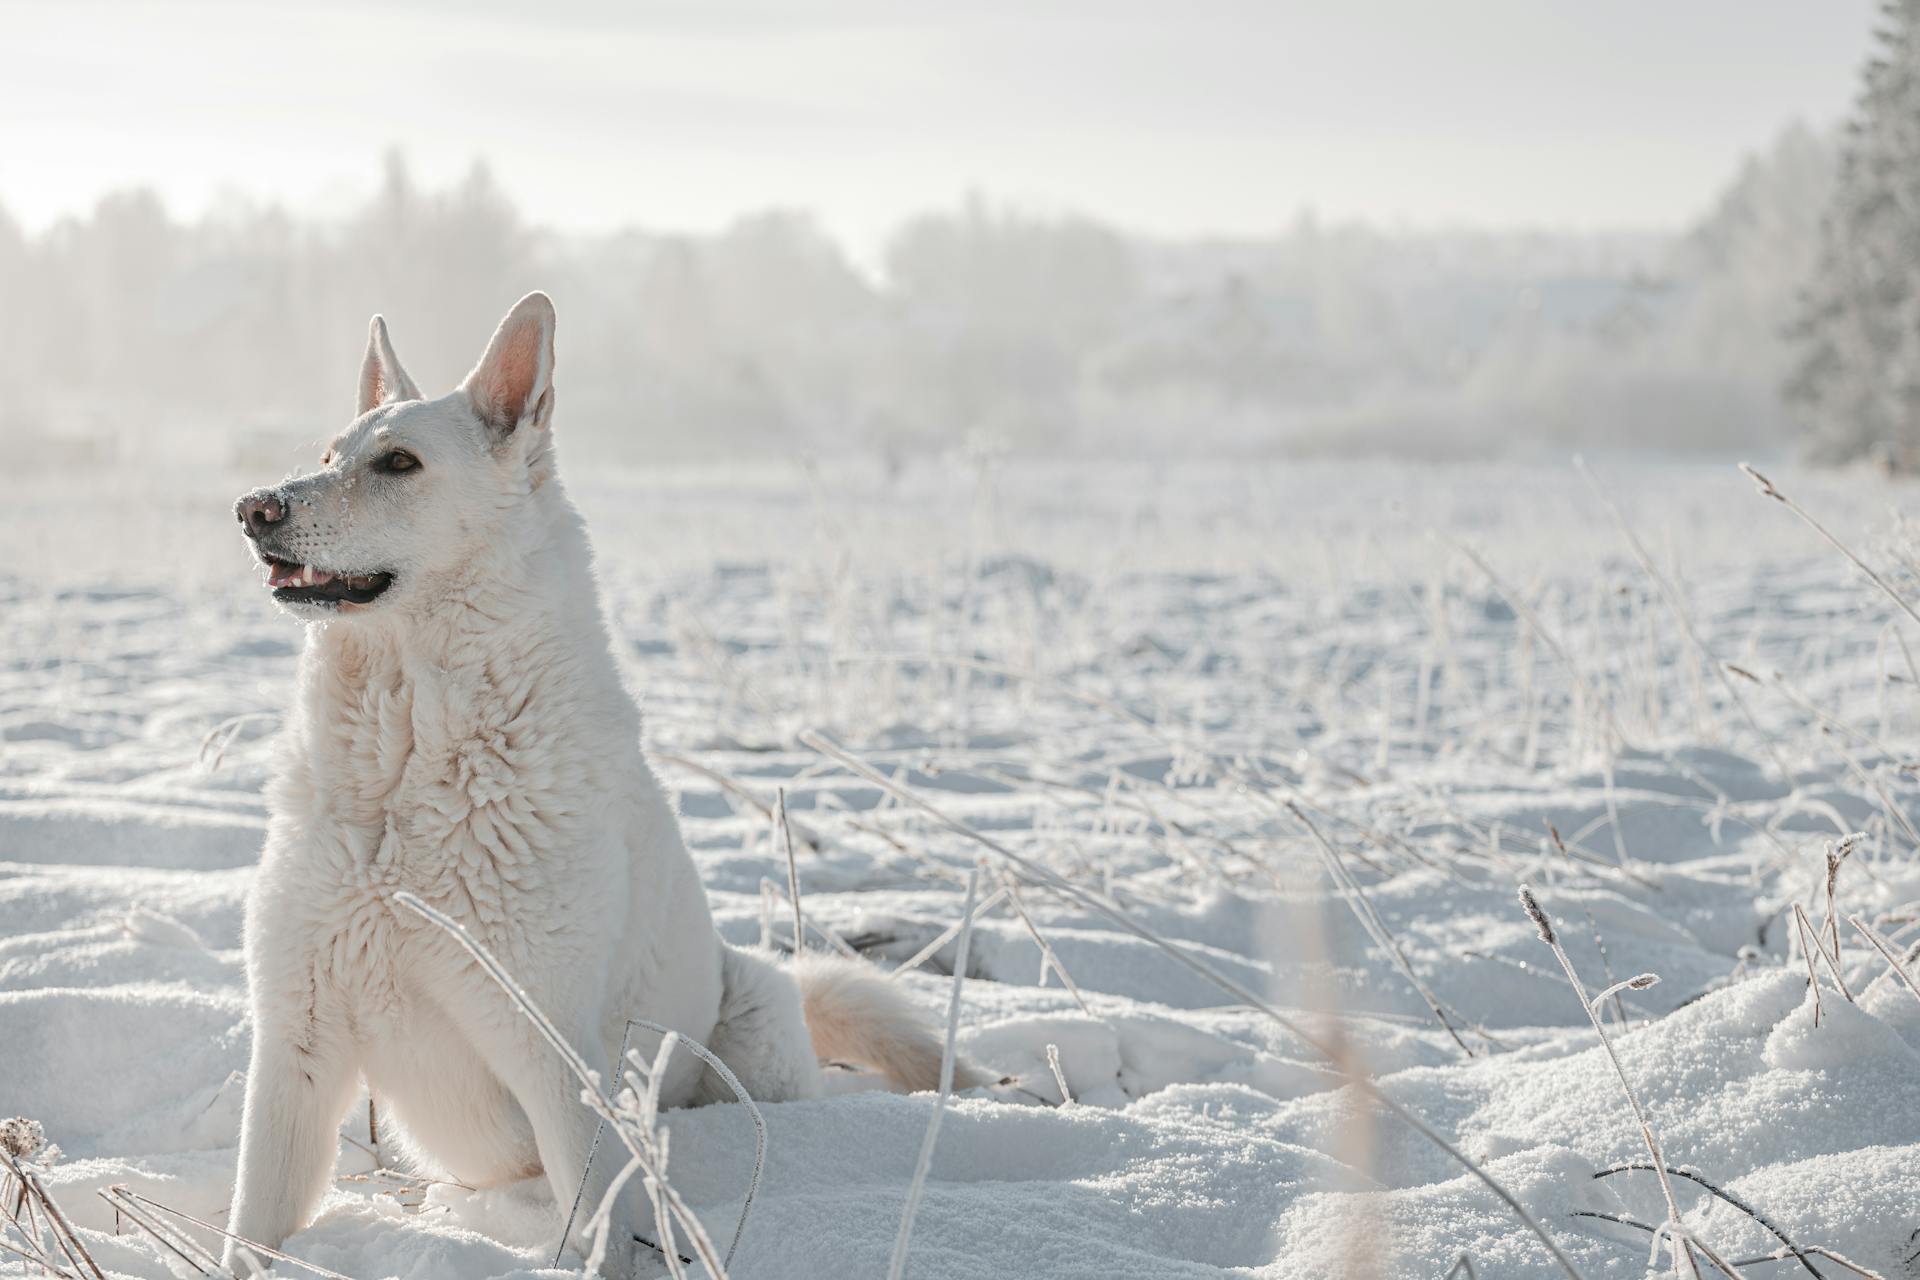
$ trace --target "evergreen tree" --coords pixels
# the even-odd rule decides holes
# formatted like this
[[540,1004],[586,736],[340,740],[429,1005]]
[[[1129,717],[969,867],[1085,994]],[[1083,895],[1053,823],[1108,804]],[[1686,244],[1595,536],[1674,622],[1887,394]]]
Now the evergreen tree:
[[1847,125],[1837,182],[1822,229],[1821,253],[1792,332],[1801,352],[1787,389],[1788,399],[1806,420],[1813,456],[1831,462],[1874,453],[1907,469],[1920,463],[1920,0],[1890,0],[1882,6],[1883,23],[1875,32],[1875,49],[1865,66],[1854,116]]

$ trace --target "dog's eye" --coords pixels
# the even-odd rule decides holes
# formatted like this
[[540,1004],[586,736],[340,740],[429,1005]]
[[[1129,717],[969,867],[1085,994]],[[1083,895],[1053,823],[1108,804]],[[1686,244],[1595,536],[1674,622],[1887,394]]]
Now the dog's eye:
[[320,466],[330,466],[333,460],[333,455],[331,451],[327,451],[320,460]]
[[376,462],[377,469],[389,473],[399,473],[417,470],[420,465],[418,458],[403,450],[395,450],[382,455]]

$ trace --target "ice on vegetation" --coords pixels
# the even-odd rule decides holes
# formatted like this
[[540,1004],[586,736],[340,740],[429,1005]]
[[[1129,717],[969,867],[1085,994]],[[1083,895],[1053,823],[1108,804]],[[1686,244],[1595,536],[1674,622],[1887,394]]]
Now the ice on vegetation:
[[[1640,1135],[1580,1001],[1647,972],[1594,1006],[1672,1165],[1737,1196],[1791,1236],[1895,1280],[1920,1271],[1920,1003],[1846,917],[1860,916],[1904,956],[1920,932],[1920,789],[1914,627],[1816,538],[1731,469],[1603,462],[1597,469],[1675,583],[1708,654],[1741,667],[1738,709],[1571,471],[1557,464],[1473,468],[1247,464],[1087,471],[996,461],[975,468],[670,470],[579,477],[613,629],[727,937],[789,936],[785,861],[756,804],[786,788],[806,920],[890,967],[921,953],[956,920],[976,846],[794,744],[817,726],[947,812],[1081,884],[1274,1004],[1340,1062],[1106,919],[1029,885],[1019,903],[1053,956],[1002,899],[972,936],[960,1044],[1013,1082],[957,1098],[942,1126],[907,1268],[911,1277],[1442,1277],[1464,1253],[1486,1278],[1562,1275],[1506,1204],[1353,1086],[1358,1069],[1500,1181],[1590,1278],[1644,1275],[1648,1233],[1667,1213],[1654,1177]],[[249,1039],[239,942],[274,720],[288,693],[298,632],[265,601],[226,512],[241,477],[87,477],[84,493],[127,515],[105,558],[42,542],[75,494],[41,481],[0,490],[0,1115],[32,1118],[61,1150],[43,1177],[110,1275],[160,1280],[170,1269],[94,1192],[118,1184],[210,1221],[227,1208]],[[772,1280],[883,1275],[932,1098],[882,1093],[843,1073],[829,1098],[767,1107],[769,1163],[733,1274]],[[351,1277],[549,1277],[558,1214],[538,1181],[480,1192],[371,1179],[364,1106],[346,1121],[334,1191],[292,1252]],[[672,1114],[672,1182],[714,1231],[732,1223],[754,1148],[736,1106]],[[1915,490],[1865,475],[1815,476],[1768,472],[1914,596],[1885,512],[1910,507]],[[1686,1228],[1735,1261],[1766,1256],[1779,1242],[1740,1210],[1677,1178]],[[932,1013],[947,998],[952,942],[900,979]],[[1817,1010],[1793,905],[1819,938],[1838,936],[1841,984],[1821,965]],[[1584,985],[1577,996],[1514,894],[1529,883]],[[1827,930],[1826,846],[1864,831],[1837,875],[1838,926]],[[1508,583],[1508,597],[1431,528],[1469,540]],[[1286,800],[1317,825],[1353,886],[1344,892]],[[1442,1007],[1471,1056],[1439,1023],[1390,950]],[[1612,753],[1600,697],[1631,744]],[[1761,1260],[1742,1269],[1765,1280],[1797,1265]]]

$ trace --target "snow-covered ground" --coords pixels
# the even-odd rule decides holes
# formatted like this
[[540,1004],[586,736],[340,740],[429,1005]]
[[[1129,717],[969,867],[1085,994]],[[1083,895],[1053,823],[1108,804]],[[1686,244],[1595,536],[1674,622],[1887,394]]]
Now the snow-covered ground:
[[[1613,461],[1596,468],[1651,557],[1650,576],[1575,470],[1561,464],[1427,468],[1361,464],[1065,467],[976,459],[890,477],[861,467],[576,475],[622,654],[727,936],[788,942],[787,870],[764,809],[786,789],[806,920],[893,967],[959,921],[968,867],[985,857],[984,895],[1010,884],[998,856],[799,743],[817,728],[947,815],[1069,878],[1278,1008],[1284,1026],[1109,920],[1027,881],[980,916],[960,997],[961,1047],[1015,1083],[957,1099],[943,1121],[906,1271],[912,1277],[1444,1276],[1464,1254],[1484,1277],[1562,1276],[1536,1235],[1475,1176],[1352,1084],[1359,1070],[1508,1190],[1587,1277],[1642,1275],[1666,1207],[1647,1160],[1639,1129],[1580,1003],[1514,896],[1531,882],[1590,994],[1643,971],[1662,980],[1598,1006],[1670,1165],[1712,1181],[1790,1237],[1813,1272],[1920,1276],[1920,1001],[1846,917],[1858,916],[1901,953],[1920,933],[1920,626],[1730,466]],[[262,769],[301,636],[265,599],[225,508],[261,478],[162,470],[132,476],[0,476],[0,1113],[34,1117],[62,1150],[44,1179],[110,1274],[176,1274],[95,1192],[115,1184],[217,1222],[229,1196],[247,1040],[239,914],[263,827]],[[776,1278],[883,1276],[933,1097],[854,1092],[768,1108],[768,1168],[732,1274]],[[344,1129],[337,1189],[289,1251],[349,1277],[550,1277],[558,1216],[540,1183],[486,1193],[374,1175],[363,1109]],[[1914,599],[1897,516],[1915,492],[1867,477],[1781,470],[1773,478]],[[670,1177],[720,1240],[730,1234],[754,1148],[740,1107],[674,1114]],[[1759,1280],[1804,1268],[1754,1216],[1676,1178],[1685,1229]],[[1792,907],[1822,928],[1830,841],[1865,832],[1837,872],[1839,978],[1823,968],[1817,1014]],[[935,1015],[952,993],[953,943],[901,979]],[[1075,1102],[1061,1107],[1049,1044]]]

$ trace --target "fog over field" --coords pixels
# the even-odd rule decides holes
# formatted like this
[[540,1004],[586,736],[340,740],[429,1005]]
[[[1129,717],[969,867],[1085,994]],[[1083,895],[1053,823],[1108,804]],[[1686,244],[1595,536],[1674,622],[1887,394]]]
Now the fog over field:
[[879,261],[864,265],[804,211],[749,212],[713,234],[555,232],[527,219],[483,163],[449,186],[424,186],[394,152],[368,196],[331,218],[238,201],[183,220],[146,190],[118,191],[84,214],[31,235],[0,221],[0,272],[39,305],[10,315],[0,354],[5,430],[36,441],[35,464],[145,459],[191,442],[228,460],[306,448],[344,420],[343,373],[355,366],[367,316],[381,311],[422,384],[444,390],[464,373],[496,310],[536,286],[554,296],[566,336],[563,417],[575,455],[600,461],[873,453],[897,459],[942,453],[977,438],[1023,453],[1086,455],[1409,455],[1455,459],[1589,447],[1780,448],[1792,435],[1778,392],[1790,369],[1784,337],[1815,250],[1835,156],[1829,133],[1796,124],[1728,172],[1715,205],[1691,225],[1658,232],[1409,231],[1290,213],[1262,237],[1148,237],[1084,214],[1034,214],[980,195],[914,216],[887,235]]

